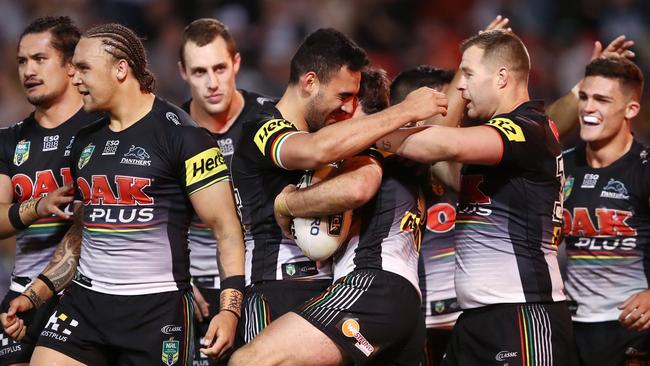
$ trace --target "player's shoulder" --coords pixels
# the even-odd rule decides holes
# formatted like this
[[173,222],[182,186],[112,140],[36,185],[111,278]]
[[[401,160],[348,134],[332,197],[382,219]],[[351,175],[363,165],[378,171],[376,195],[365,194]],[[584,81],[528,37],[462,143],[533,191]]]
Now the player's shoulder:
[[80,128],[76,134],[75,141],[79,141],[80,140],[88,137],[98,132],[103,128],[107,126],[110,122],[110,117],[107,115],[100,115],[99,118],[93,120],[89,122]]
[[636,140],[634,140],[630,149],[630,155],[631,160],[637,168],[643,170],[645,174],[650,174],[650,147],[647,145]]
[[509,141],[526,142],[526,135],[534,135],[538,137],[545,134],[547,129],[550,125],[548,118],[544,110],[544,105],[542,101],[528,101],[521,104],[516,108],[510,112],[499,114],[490,119],[486,124],[491,126],[502,132]]
[[278,100],[277,98],[270,97],[259,93],[242,89],[239,89],[239,91],[242,95],[244,99],[245,103],[245,109],[258,110],[262,108],[266,105],[275,106]]
[[160,97],[156,96],[152,109],[152,117],[163,127],[173,130],[182,129],[185,127],[196,127],[198,126],[188,113],[178,106]]

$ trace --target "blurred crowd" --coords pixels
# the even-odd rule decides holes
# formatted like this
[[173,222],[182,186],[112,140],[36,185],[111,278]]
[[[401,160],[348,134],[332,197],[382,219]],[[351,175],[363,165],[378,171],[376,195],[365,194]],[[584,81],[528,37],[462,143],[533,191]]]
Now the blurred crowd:
[[[600,40],[606,44],[621,33],[635,41],[636,62],[643,70],[646,78],[650,77],[650,0],[454,0],[223,0],[21,0],[0,0],[0,13],[3,17],[0,27],[0,126],[12,125],[32,111],[23,95],[16,71],[16,42],[23,28],[35,17],[46,15],[68,15],[83,29],[104,22],[118,22],[133,28],[145,39],[152,71],[157,75],[157,94],[175,103],[181,103],[190,95],[178,72],[178,46],[183,27],[193,19],[213,16],[228,25],[238,44],[242,57],[242,68],[238,77],[238,86],[277,97],[288,81],[289,62],[293,52],[306,34],[320,27],[334,27],[349,35],[367,50],[373,63],[386,69],[392,78],[401,70],[423,64],[429,64],[444,68],[456,68],[460,57],[459,44],[465,38],[483,28],[498,14],[508,17],[512,28],[526,43],[532,58],[531,97],[549,102],[567,92],[580,79],[593,48],[594,40]],[[648,108],[650,97],[646,85],[645,106],[634,126],[638,139],[650,144],[650,129],[646,123],[650,118]]]

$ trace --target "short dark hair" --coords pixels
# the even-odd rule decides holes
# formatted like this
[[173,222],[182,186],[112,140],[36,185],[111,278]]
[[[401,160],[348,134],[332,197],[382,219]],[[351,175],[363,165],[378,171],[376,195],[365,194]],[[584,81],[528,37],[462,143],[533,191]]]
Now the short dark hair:
[[593,60],[586,66],[585,73],[585,77],[592,76],[601,76],[607,78],[618,80],[622,88],[624,88],[632,92],[634,97],[638,100],[642,98],[644,83],[644,77],[642,72],[638,66],[629,59],[622,57],[613,57],[609,58],[597,58]]
[[373,68],[375,67],[362,70],[361,76],[360,89],[358,95],[360,105],[364,113],[369,114],[376,113],[385,109],[389,106],[389,82],[386,71],[380,68]]
[[390,88],[390,104],[393,105],[403,101],[410,92],[424,86],[435,89],[440,89],[445,85],[452,82],[454,75],[454,71],[434,67],[427,65],[420,65],[418,67],[406,70],[398,74],[392,82]]
[[466,39],[461,45],[461,51],[464,52],[471,47],[475,46],[484,50],[483,59],[495,59],[505,63],[509,70],[519,73],[527,79],[531,67],[529,54],[524,44],[519,37],[510,31],[504,30],[492,30],[483,32]]
[[179,54],[180,61],[182,66],[185,66],[184,47],[188,42],[192,42],[201,47],[211,43],[215,38],[220,37],[225,41],[227,49],[231,57],[234,58],[237,52],[236,49],[236,42],[229,31],[227,26],[218,20],[210,18],[203,18],[195,20],[186,26],[183,33],[182,40],[180,45]]
[[321,82],[325,83],[329,82],[335,73],[345,66],[352,71],[359,71],[369,63],[366,52],[345,35],[335,29],[328,28],[324,29],[320,29],[308,35],[294,55],[291,61],[289,84],[297,84],[301,76],[308,72],[313,71]]
[[63,62],[69,62],[73,57],[75,48],[79,40],[81,35],[80,31],[68,16],[48,16],[44,17],[40,17],[31,22],[23,31],[19,38],[19,42],[25,35],[47,32],[51,33],[51,46],[55,49],[60,52]]
[[83,34],[83,38],[101,38],[105,51],[118,60],[124,59],[133,71],[135,77],[139,83],[141,91],[146,92],[152,92],[155,88],[155,78],[148,68],[148,63],[145,48],[140,38],[130,29],[122,25],[114,23],[110,23],[91,28]]

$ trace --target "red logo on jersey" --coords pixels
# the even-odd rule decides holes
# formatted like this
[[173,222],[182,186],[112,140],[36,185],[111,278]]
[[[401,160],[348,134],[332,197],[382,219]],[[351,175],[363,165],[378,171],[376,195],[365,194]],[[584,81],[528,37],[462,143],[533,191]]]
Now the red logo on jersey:
[[144,189],[151,185],[151,178],[145,178],[116,175],[114,180],[117,188],[117,196],[113,191],[106,175],[92,175],[92,184],[88,183],[85,178],[81,177],[77,178],[77,184],[82,195],[84,205],[150,205],[154,203],[154,199],[145,193]]
[[480,186],[484,180],[484,175],[463,175],[461,181],[461,193],[459,196],[460,201],[464,204],[490,204],[491,202],[490,197],[481,191]]
[[627,219],[632,216],[632,212],[612,209],[598,208],[595,210],[598,226],[595,226],[587,208],[581,207],[575,207],[573,215],[565,208],[563,212],[563,229],[564,235],[589,237],[604,236],[636,236],[638,232],[626,223]]
[[447,203],[439,203],[429,207],[427,214],[427,229],[435,233],[444,233],[450,231],[455,226],[456,212],[455,207]]
[[[12,184],[14,188],[14,197],[20,202],[24,201],[31,198],[39,198],[44,195],[57,189],[60,187],[52,170],[48,169],[49,170],[37,171],[35,175],[35,180],[24,174],[17,174],[12,177]],[[64,185],[73,181],[69,167],[61,168],[59,173]]]

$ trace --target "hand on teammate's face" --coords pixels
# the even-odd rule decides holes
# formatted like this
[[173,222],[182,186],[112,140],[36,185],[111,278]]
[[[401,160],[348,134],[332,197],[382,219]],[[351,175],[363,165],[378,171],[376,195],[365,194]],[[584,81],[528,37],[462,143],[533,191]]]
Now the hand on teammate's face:
[[39,217],[46,217],[54,215],[64,219],[69,219],[70,215],[64,212],[61,208],[73,201],[74,195],[73,185],[69,183],[49,193],[40,200],[37,208]]
[[409,93],[405,99],[400,103],[404,108],[404,110],[412,114],[412,121],[409,122],[426,120],[427,119],[438,114],[446,116],[448,103],[448,98],[445,94],[428,87],[421,87]]
[[222,357],[234,344],[235,334],[238,322],[238,320],[235,314],[229,311],[224,310],[215,315],[210,322],[209,327],[201,343],[206,347],[200,349],[200,352],[211,358],[217,359]]
[[617,307],[622,310],[619,319],[623,326],[631,329],[642,330],[650,329],[650,290],[645,290],[631,296],[622,304]]
[[25,324],[23,319],[19,318],[17,314],[31,310],[33,306],[27,297],[23,296],[18,296],[10,302],[10,306],[6,313],[0,314],[0,323],[1,323],[5,333],[14,340],[19,341],[24,337],[27,331],[27,327]]
[[625,35],[620,35],[607,45],[607,46],[604,50],[600,41],[596,41],[594,45],[594,49],[592,53],[591,60],[599,58],[624,57],[630,59],[635,57],[635,53],[629,49],[635,44],[633,40],[627,40]]

